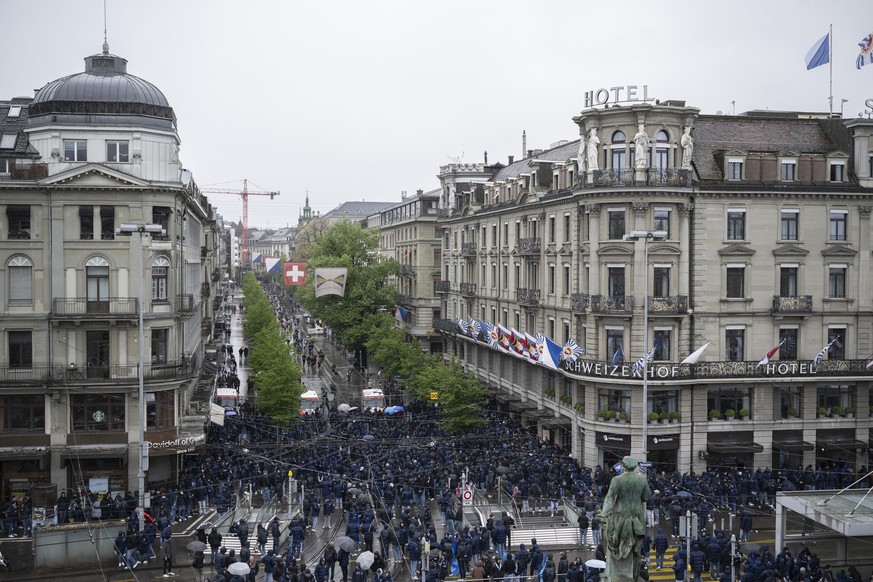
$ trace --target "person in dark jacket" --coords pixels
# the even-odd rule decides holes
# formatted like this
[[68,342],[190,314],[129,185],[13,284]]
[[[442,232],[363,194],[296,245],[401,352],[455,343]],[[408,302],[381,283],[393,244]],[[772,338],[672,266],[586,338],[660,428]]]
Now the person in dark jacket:
[[410,577],[413,581],[417,579],[418,566],[422,556],[422,548],[419,542],[415,538],[411,538],[406,545],[407,552],[409,559],[409,569]]
[[126,543],[125,534],[123,531],[119,531],[117,536],[114,542],[114,548],[116,552],[117,556],[118,566],[121,570],[126,568],[126,561],[125,557],[126,549]]
[[203,575],[202,571],[204,566],[205,560],[204,551],[198,551],[194,553],[192,565],[196,582],[203,582]]
[[700,547],[697,541],[693,541],[692,544],[692,549],[690,555],[689,563],[693,576],[693,582],[702,582],[702,574],[706,560],[706,556]]
[[717,538],[712,538],[707,547],[707,556],[710,568],[710,575],[713,579],[717,578],[720,571],[722,549],[723,549]]
[[569,571],[569,564],[568,559],[566,553],[561,552],[557,566],[557,578],[558,582],[567,582],[568,575]]
[[347,551],[342,548],[340,548],[337,553],[337,561],[340,566],[342,573],[342,582],[348,582],[348,573],[349,559],[350,555]]
[[669,546],[669,542],[663,528],[659,528],[654,540],[654,546],[657,570],[663,569],[664,565],[664,560],[665,554]]
[[520,544],[519,549],[516,555],[515,559],[517,572],[520,576],[524,576],[530,563],[531,557],[529,552],[526,548],[525,544]]
[[586,512],[580,512],[578,517],[579,537],[579,544],[583,546],[588,546],[588,530],[590,526],[590,521]]
[[553,560],[552,554],[548,554],[546,558],[541,577],[542,582],[555,582],[556,578],[556,569],[555,564]]
[[213,528],[209,534],[207,540],[211,550],[210,559],[210,563],[213,564],[215,563],[215,558],[219,551],[223,537],[217,528]]

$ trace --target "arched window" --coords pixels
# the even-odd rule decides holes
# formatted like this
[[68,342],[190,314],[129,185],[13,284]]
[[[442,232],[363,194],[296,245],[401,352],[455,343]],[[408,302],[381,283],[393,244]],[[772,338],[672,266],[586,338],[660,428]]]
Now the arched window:
[[669,167],[669,153],[670,149],[669,144],[670,137],[667,131],[663,130],[659,130],[655,136],[655,148],[653,164],[653,169],[661,171],[667,170]]
[[7,268],[9,284],[9,303],[27,304],[32,303],[33,298],[32,277],[32,263],[29,258],[22,256],[15,256],[10,259],[7,264]]
[[109,263],[104,257],[97,256],[89,259],[86,263],[86,281],[87,307],[88,313],[109,313]]
[[613,132],[611,143],[611,169],[616,172],[624,170],[627,167],[626,134],[621,130]]
[[166,257],[160,256],[155,259],[152,264],[152,292],[151,296],[153,301],[167,301],[168,297],[167,289],[168,285],[168,274],[170,263]]

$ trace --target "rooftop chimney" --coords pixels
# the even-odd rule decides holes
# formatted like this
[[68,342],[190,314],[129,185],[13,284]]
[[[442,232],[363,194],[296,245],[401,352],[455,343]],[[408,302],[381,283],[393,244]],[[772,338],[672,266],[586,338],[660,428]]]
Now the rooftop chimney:
[[514,156],[513,155],[509,155],[508,158],[508,165],[509,165],[513,164],[514,160]]
[[522,143],[522,150],[523,156],[526,151],[527,151],[526,144],[526,130],[523,130]]

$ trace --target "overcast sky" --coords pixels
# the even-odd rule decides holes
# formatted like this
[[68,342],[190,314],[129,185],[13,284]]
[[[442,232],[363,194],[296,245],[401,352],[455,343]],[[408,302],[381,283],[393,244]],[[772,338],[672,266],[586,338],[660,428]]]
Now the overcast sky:
[[[281,191],[280,198],[250,197],[249,225],[274,228],[295,224],[308,190],[313,211],[324,213],[346,200],[400,201],[401,191],[436,188],[438,168],[453,159],[480,163],[486,150],[491,163],[522,154],[522,130],[527,130],[527,148],[546,148],[557,140],[579,138],[571,118],[583,108],[585,91],[614,86],[647,85],[650,98],[683,100],[709,114],[757,109],[828,111],[828,65],[807,71],[803,60],[808,49],[833,26],[833,92],[836,112],[845,98],[845,116],[857,116],[873,93],[873,64],[857,71],[858,42],[873,31],[869,0],[825,2],[821,0],[645,1],[602,2],[582,1],[352,1],[108,0],[108,39],[111,52],[128,59],[128,72],[152,82],[164,92],[176,114],[182,143],[181,160],[201,187],[241,188],[243,177],[262,189]],[[2,15],[0,97],[29,96],[49,81],[84,70],[83,58],[101,50],[104,25],[102,0],[29,2],[0,0]],[[239,196],[209,195],[227,220],[241,220]]]

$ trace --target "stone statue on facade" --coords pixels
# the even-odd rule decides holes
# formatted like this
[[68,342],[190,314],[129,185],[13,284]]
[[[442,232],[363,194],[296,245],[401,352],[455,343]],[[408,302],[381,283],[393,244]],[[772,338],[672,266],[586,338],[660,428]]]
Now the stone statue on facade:
[[648,166],[648,154],[650,143],[649,137],[645,131],[643,123],[638,126],[639,130],[634,138],[635,148],[634,164],[636,169],[646,169]]
[[597,129],[592,127],[589,131],[589,136],[587,142],[587,171],[599,170],[599,148],[600,140],[597,135]]
[[606,567],[605,574],[609,582],[638,582],[641,565],[641,549],[646,530],[645,503],[652,494],[646,478],[637,471],[638,462],[629,455],[621,460],[622,474],[612,479],[601,513],[604,525],[606,541]]
[[680,143],[683,149],[682,169],[690,169],[694,145],[693,140],[690,134],[691,130],[691,126],[685,127],[684,132],[681,138]]

